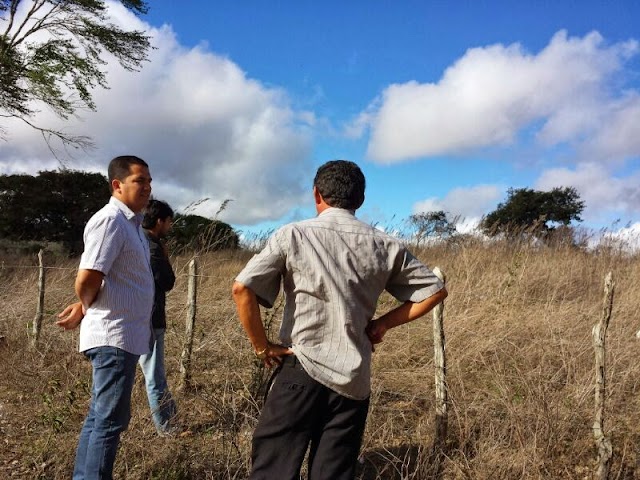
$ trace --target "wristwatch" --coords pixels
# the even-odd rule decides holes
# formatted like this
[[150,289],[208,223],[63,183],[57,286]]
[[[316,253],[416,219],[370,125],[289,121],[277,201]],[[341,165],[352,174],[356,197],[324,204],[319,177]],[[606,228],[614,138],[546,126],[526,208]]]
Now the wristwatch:
[[269,346],[267,345],[266,347],[260,350],[255,351],[255,355],[258,359],[263,360],[266,358],[267,358],[267,353]]

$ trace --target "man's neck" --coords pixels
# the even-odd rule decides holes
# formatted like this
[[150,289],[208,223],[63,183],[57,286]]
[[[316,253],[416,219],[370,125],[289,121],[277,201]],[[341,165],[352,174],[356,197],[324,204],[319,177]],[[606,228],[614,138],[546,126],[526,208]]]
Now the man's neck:
[[160,240],[162,238],[155,229],[145,229],[149,235],[150,235],[156,239]]

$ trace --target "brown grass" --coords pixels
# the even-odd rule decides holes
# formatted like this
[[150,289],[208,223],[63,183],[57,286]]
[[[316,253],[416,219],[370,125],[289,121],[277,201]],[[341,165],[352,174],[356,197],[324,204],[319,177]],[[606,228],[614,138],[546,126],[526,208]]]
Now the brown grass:
[[[594,409],[594,355],[590,331],[601,315],[605,273],[613,271],[617,289],[607,343],[607,412],[604,429],[614,443],[612,478],[635,478],[638,474],[640,427],[640,378],[637,303],[640,298],[640,258],[605,249],[597,254],[564,247],[543,248],[497,243],[488,245],[472,241],[465,244],[431,247],[418,253],[429,266],[440,266],[449,278],[445,314],[450,408],[448,450],[442,469],[442,479],[589,479],[596,463],[592,428]],[[200,257],[199,301],[193,361],[193,390],[175,393],[185,434],[169,439],[155,436],[141,378],[134,387],[132,420],[116,460],[117,479],[206,479],[247,478],[251,434],[260,408],[253,383],[259,375],[247,341],[237,321],[230,295],[231,282],[249,255],[217,253]],[[69,479],[78,435],[88,404],[91,367],[77,352],[77,333],[58,331],[54,314],[73,299],[72,287],[76,262],[49,259],[46,300],[47,316],[37,351],[29,347],[28,325],[35,315],[37,294],[36,256],[7,259],[0,271],[0,414],[0,478]],[[390,332],[375,353],[372,400],[363,449],[359,479],[426,479],[433,473],[431,446],[435,429],[432,329],[430,316]],[[186,256],[174,259],[179,282],[168,298],[167,367],[171,386],[176,390],[186,313]],[[394,306],[394,300],[384,296],[379,303],[381,312]]]

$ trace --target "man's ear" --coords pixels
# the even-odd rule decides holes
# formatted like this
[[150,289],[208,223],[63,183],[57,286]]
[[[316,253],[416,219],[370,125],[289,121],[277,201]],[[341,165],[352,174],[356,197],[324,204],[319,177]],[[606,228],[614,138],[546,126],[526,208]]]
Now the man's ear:
[[322,195],[321,195],[316,186],[314,186],[313,189],[314,198],[316,205],[318,205],[322,203],[323,201]]
[[115,191],[119,191],[121,183],[122,182],[118,179],[113,179],[111,182],[112,189],[115,193]]

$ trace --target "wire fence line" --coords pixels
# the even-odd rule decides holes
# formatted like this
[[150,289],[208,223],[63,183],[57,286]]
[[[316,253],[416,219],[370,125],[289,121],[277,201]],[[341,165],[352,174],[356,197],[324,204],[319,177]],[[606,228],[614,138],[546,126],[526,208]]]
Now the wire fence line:
[[[596,382],[596,406],[597,414],[593,429],[598,452],[598,471],[600,479],[604,479],[609,468],[611,456],[611,443],[603,427],[605,415],[604,401],[606,397],[605,382],[606,367],[605,360],[605,339],[613,302],[613,282],[610,271],[605,280],[605,294],[603,318],[598,326],[594,327],[593,339],[596,352],[596,367],[598,374]],[[450,404],[446,374],[445,337],[442,308],[436,308],[433,313],[434,317],[434,363],[436,390],[436,429],[433,448],[438,454],[438,458],[445,459],[447,447],[446,441],[448,422],[448,409]],[[218,276],[204,275],[198,272],[198,260],[195,256],[186,266],[189,272],[177,275],[188,278],[187,321],[185,331],[184,345],[180,359],[180,388],[190,388],[192,352],[199,350],[193,348],[197,300],[197,278],[219,278]],[[44,310],[45,271],[50,270],[74,271],[78,268],[68,267],[43,266],[42,250],[38,256],[40,265],[10,265],[2,263],[0,268],[20,268],[39,269],[38,292],[38,309],[33,324],[32,345],[37,347]],[[443,273],[441,279],[445,280]]]
[[[198,259],[195,257],[186,265],[188,272],[180,276],[188,277],[187,302],[187,312],[182,352],[180,356],[179,367],[180,373],[179,390],[190,389],[191,383],[192,355],[194,351],[194,332],[197,314],[198,301],[198,278],[214,278],[214,276],[199,274]],[[436,308],[433,313],[434,329],[438,332],[438,341],[434,342],[434,364],[436,371],[435,381],[436,385],[437,422],[434,447],[442,453],[444,447],[447,428],[447,409],[445,353],[443,319],[443,308]],[[11,268],[28,268],[35,269],[39,272],[37,312],[31,328],[32,334],[31,343],[33,348],[37,349],[45,312],[46,270],[54,270],[73,271],[77,269],[70,267],[59,267],[45,266],[43,259],[43,249],[38,254],[39,265],[15,265]],[[436,266],[435,272],[444,283],[445,278]],[[2,264],[0,268],[10,268],[9,264]]]
[[[42,268],[45,270],[54,270],[71,271],[75,272],[79,269],[76,267],[67,267],[45,266],[41,267],[37,265],[28,265],[8,264],[0,263],[0,270],[7,268],[15,268],[32,269],[36,270]],[[218,276],[209,275],[201,274],[196,274],[195,277],[198,278],[218,278]],[[175,276],[178,277],[190,277],[191,275],[187,273],[176,273]]]

